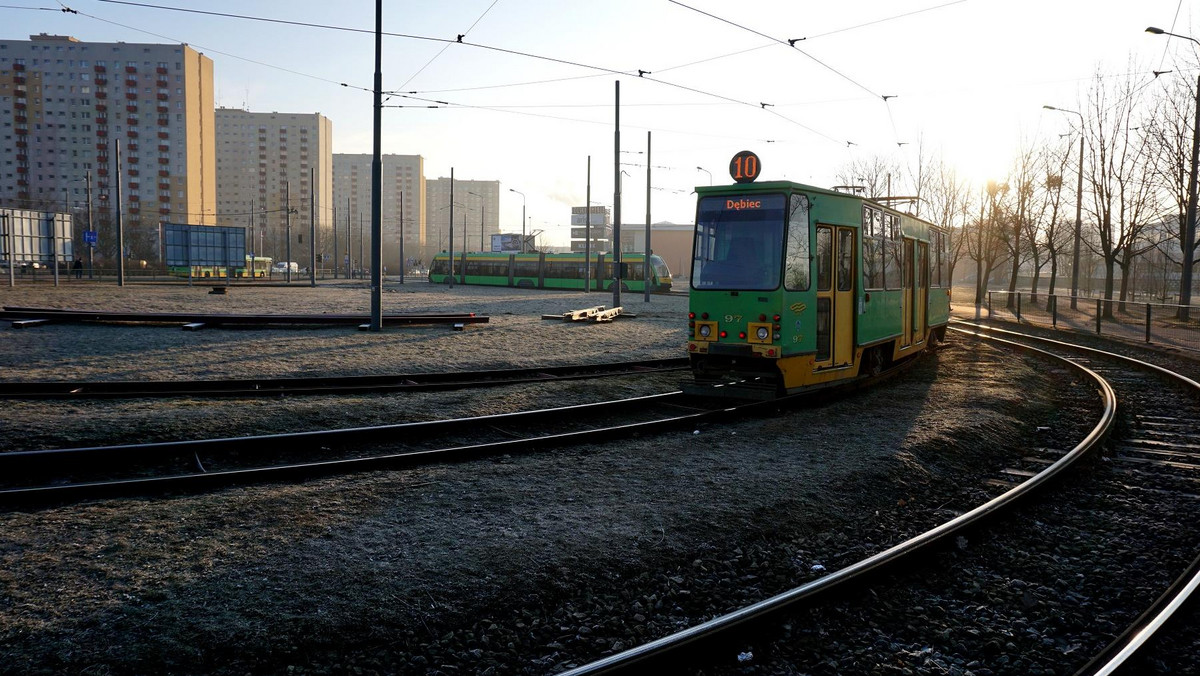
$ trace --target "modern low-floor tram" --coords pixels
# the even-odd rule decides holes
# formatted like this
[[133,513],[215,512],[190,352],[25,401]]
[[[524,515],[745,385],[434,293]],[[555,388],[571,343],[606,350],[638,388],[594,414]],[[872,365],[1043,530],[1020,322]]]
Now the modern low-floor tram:
[[[455,252],[453,269],[454,283],[545,289],[574,289],[583,290],[586,283],[591,291],[611,290],[614,275],[612,258],[610,253],[595,253],[591,255],[591,270],[586,267],[584,253],[561,253]],[[622,291],[644,292],[648,280],[651,292],[660,293],[670,291],[672,283],[671,273],[661,257],[651,254],[648,277],[645,262],[645,255],[641,253],[622,253],[620,278]],[[429,270],[429,281],[433,283],[448,283],[450,279],[450,256],[445,252],[435,255]]]

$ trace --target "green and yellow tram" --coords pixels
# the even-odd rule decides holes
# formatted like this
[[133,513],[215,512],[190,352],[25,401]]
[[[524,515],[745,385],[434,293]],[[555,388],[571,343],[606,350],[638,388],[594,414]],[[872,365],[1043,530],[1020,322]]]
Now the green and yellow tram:
[[[454,252],[454,283],[545,289],[584,289],[587,272],[583,253],[561,253]],[[640,292],[646,289],[645,256],[639,253],[624,253],[621,258],[621,286],[623,290]],[[613,264],[610,253],[598,253],[591,256],[590,291],[610,290],[613,282]],[[668,292],[672,283],[670,271],[665,263],[658,255],[650,254],[649,284],[651,292]],[[443,252],[436,255],[431,263],[428,277],[431,283],[448,283],[450,279],[450,259],[448,253]]]
[[936,225],[863,197],[790,182],[741,183],[727,186],[699,187],[689,307],[689,353],[696,382],[734,383],[722,389],[734,395],[771,397],[877,372],[924,349],[932,342],[944,339],[949,316],[948,234]]

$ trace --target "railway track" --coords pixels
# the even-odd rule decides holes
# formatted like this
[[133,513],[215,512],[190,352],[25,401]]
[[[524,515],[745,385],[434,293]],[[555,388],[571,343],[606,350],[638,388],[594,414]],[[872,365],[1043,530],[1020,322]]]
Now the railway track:
[[441,390],[498,386],[525,383],[642,374],[688,369],[688,358],[679,358],[584,365],[495,370],[329,377],[268,378],[211,380],[125,381],[50,381],[0,382],[0,398],[44,399],[132,398],[145,397],[254,397]]
[[[302,432],[146,443],[0,452],[0,505],[20,505],[77,500],[116,495],[202,490],[225,485],[273,481],[292,481],[320,475],[411,466],[423,463],[454,461],[500,453],[522,452],[550,446],[602,441],[769,411],[808,399],[809,394],[768,401],[739,401],[674,392],[554,408],[463,418]],[[562,377],[593,377],[598,369],[608,375],[618,373],[649,373],[681,367],[675,360],[566,368]],[[545,381],[548,377],[540,370],[520,370],[521,379],[508,382]],[[895,377],[914,361],[910,360],[879,378]],[[863,385],[865,378],[840,387],[847,392]],[[491,376],[484,381],[495,385]]]
[[453,461],[502,453],[524,452],[553,445],[600,441],[673,428],[764,409],[772,405],[759,402],[733,405],[721,401],[696,399],[677,391],[657,395],[505,414],[412,423],[272,435],[10,452],[0,455],[0,504],[15,505],[167,491],[196,491],[224,485],[269,481],[292,481],[320,475],[410,466],[423,463]]
[[[353,314],[257,314],[150,312],[130,312],[5,306],[0,312],[0,321],[9,321],[16,328],[44,323],[94,322],[157,324],[181,324],[188,328],[199,328],[203,326],[231,326],[254,327],[285,325],[332,325],[345,326],[361,325],[370,321],[368,316]],[[393,325],[434,324],[471,324],[488,323],[489,317],[472,313],[390,313],[382,316],[383,323]]]
[[[704,665],[705,673],[741,673],[739,662],[768,654],[775,662],[754,661],[769,673],[773,667],[816,673],[866,673],[887,661],[886,653],[874,662],[862,657],[881,634],[889,635],[888,619],[913,631],[913,612],[929,607],[948,608],[962,574],[977,579],[1016,579],[1025,574],[1004,569],[1006,547],[1021,553],[1031,537],[1072,538],[1116,559],[1129,537],[1118,523],[1090,523],[1083,531],[1041,522],[1021,523],[1020,516],[1034,510],[1036,520],[1081,500],[1086,504],[1117,503],[1134,510],[1129,495],[1153,503],[1141,509],[1154,513],[1155,501],[1196,511],[1200,457],[1195,440],[1200,434],[1200,385],[1158,368],[1121,357],[1020,336],[979,336],[1017,349],[1032,350],[1038,341],[1043,355],[1089,375],[1105,407],[1097,425],[1073,448],[1055,453],[1046,449],[1025,456],[1035,471],[1021,468],[984,481],[993,492],[1002,481],[1011,485],[1003,494],[922,534],[803,585],[678,632],[571,669],[565,675],[640,673],[687,664]],[[1103,580],[1113,588],[1084,585],[1100,597],[1081,604],[1096,616],[1063,619],[1084,637],[1064,639],[1070,646],[1049,673],[1106,674],[1137,673],[1150,639],[1200,582],[1200,560],[1182,559],[1168,572],[1137,571],[1160,582],[1147,598],[1147,584],[1110,574]],[[919,639],[908,658],[918,661],[891,665],[931,673],[988,669],[993,673],[1024,673],[1003,650],[1022,634],[1036,629],[993,626],[985,628],[1009,639],[987,643],[974,662],[943,660],[935,652],[936,638]],[[831,614],[822,615],[820,639],[815,647],[798,639],[794,627],[813,620],[804,617],[837,600],[852,604],[857,597],[859,613],[843,635],[827,624]],[[976,539],[988,543],[969,573],[945,562],[968,558],[945,545],[962,547]],[[1081,462],[1100,455],[1102,441],[1110,435],[1118,455],[1110,462]],[[976,606],[966,614],[1006,617],[1009,611]],[[1027,591],[1019,599],[1030,613],[1040,602]],[[882,582],[872,577],[887,569],[902,572]],[[1051,488],[1070,480],[1071,491],[1051,492]],[[882,609],[897,605],[900,616],[888,617]],[[1045,636],[1041,649],[1061,642]],[[1081,579],[1097,571],[1075,569]],[[856,646],[855,657],[846,657],[847,646]],[[870,584],[870,599],[862,599],[862,590]],[[956,629],[950,624],[944,635],[955,635]],[[1117,396],[1123,403],[1118,417]],[[919,590],[902,591],[907,584]]]

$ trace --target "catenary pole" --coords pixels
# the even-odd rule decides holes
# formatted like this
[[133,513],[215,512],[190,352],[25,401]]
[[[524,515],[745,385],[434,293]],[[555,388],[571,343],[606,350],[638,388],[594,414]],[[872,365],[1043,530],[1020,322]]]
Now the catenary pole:
[[120,148],[118,142],[114,139],[113,143],[114,147],[113,153],[115,165],[117,170],[114,174],[116,178],[116,217],[115,221],[117,233],[117,280],[118,286],[124,286],[125,280],[124,260],[125,256],[123,223],[122,218],[122,193],[120,177]]
[[379,332],[382,328],[382,170],[381,156],[382,62],[382,16],[383,0],[376,0],[375,65],[374,79],[373,140],[371,224],[372,243],[371,252],[371,309],[370,330]]
[[620,110],[619,81],[615,81],[615,96],[614,167],[614,220],[612,254],[611,254],[613,270],[612,280],[613,308],[621,307],[621,277],[620,273],[621,261],[621,196],[620,137],[619,114]]
[[313,189],[315,185],[315,169],[310,168],[310,252],[309,260],[310,286],[315,288],[316,284],[316,222],[315,193]]

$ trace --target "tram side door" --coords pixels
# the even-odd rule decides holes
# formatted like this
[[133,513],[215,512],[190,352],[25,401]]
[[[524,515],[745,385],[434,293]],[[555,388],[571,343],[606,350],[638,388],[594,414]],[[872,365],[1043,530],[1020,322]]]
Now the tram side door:
[[924,341],[926,334],[929,278],[929,269],[928,242],[916,242],[916,265],[914,271],[915,277],[915,292],[913,308],[913,342],[919,343]]
[[817,314],[817,349],[815,364],[818,368],[849,366],[853,360],[853,330],[854,308],[853,288],[854,270],[854,232],[852,228],[836,228],[819,224],[816,228]]

